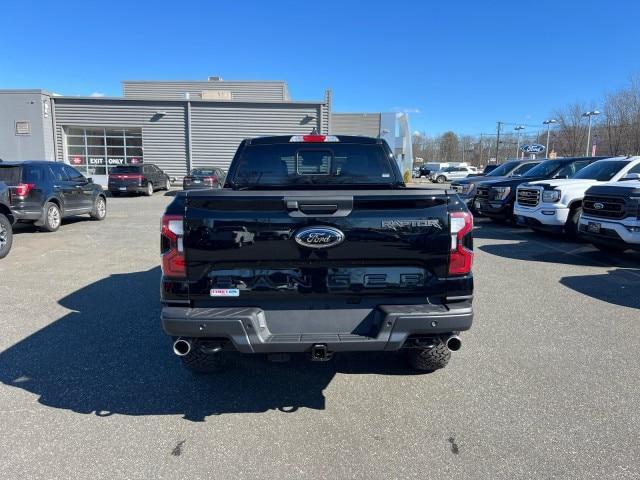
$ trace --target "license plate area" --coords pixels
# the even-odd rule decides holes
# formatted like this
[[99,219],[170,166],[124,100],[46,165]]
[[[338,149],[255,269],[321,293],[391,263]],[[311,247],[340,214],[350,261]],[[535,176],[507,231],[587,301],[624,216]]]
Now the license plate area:
[[596,222],[588,222],[587,229],[588,232],[591,233],[596,233],[596,234],[600,233],[601,229],[601,224]]

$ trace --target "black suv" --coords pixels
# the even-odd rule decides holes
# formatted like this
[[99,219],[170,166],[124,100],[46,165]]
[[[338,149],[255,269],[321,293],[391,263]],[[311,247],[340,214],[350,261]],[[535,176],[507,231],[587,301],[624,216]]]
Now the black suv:
[[168,190],[170,185],[170,177],[163,171],[155,165],[151,164],[147,164],[139,165],[123,165],[112,168],[109,174],[108,181],[108,190],[113,196],[117,196],[123,193],[135,193],[150,196],[157,190]]
[[10,194],[9,187],[4,182],[0,181],[0,259],[7,256],[12,246],[12,225],[14,221],[14,217],[10,209]]
[[94,220],[102,220],[106,217],[107,207],[105,195],[101,187],[85,177],[74,168],[66,164],[46,161],[26,161],[22,162],[0,162],[0,180],[9,185],[11,196],[11,210],[16,220],[22,222],[31,222],[45,231],[54,232],[60,227],[62,218],[74,215],[89,214]]

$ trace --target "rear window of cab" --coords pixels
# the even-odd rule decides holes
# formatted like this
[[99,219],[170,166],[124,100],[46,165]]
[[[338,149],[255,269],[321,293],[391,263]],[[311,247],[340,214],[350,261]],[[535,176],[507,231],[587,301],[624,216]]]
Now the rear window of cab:
[[141,173],[142,170],[140,166],[118,166],[111,169],[111,173],[115,174],[132,173]]

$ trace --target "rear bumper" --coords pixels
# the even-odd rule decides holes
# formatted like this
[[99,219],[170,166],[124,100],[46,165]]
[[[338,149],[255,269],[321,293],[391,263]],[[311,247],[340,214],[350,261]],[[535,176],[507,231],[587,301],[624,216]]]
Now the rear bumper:
[[147,188],[146,186],[141,186],[137,184],[111,184],[111,182],[108,186],[108,190],[111,192],[120,193],[142,193],[146,192]]
[[12,204],[10,208],[14,217],[15,221],[33,221],[41,219],[43,215],[43,205],[38,204],[31,202],[27,203],[23,202],[17,202]]
[[35,221],[41,219],[42,215],[42,210],[38,211],[28,211],[12,210],[15,221]]
[[[273,312],[254,307],[212,308],[163,307],[161,315],[163,329],[169,336],[199,338],[224,338],[230,340],[239,352],[250,353],[305,352],[315,345],[326,345],[329,351],[391,351],[400,350],[411,335],[423,337],[437,336],[470,329],[473,318],[473,311],[470,302],[453,308],[443,305],[382,305],[360,318],[357,328],[343,333],[338,329],[334,334],[331,327],[329,334],[322,330],[322,322],[337,325],[349,316],[362,315],[362,311],[337,310],[292,310]],[[271,320],[271,316],[283,318],[284,314],[292,328],[287,332],[286,322]],[[366,324],[364,332],[359,332],[361,326]]]

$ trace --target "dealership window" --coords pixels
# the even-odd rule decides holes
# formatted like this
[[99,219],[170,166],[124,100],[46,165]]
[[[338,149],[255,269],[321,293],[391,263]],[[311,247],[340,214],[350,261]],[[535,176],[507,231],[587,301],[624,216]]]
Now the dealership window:
[[66,127],[66,157],[68,162],[85,175],[89,176],[100,175],[107,175],[110,169],[118,165],[131,164],[138,164],[143,162],[142,132],[141,128],[128,128],[110,127],[106,128],[86,127]]

